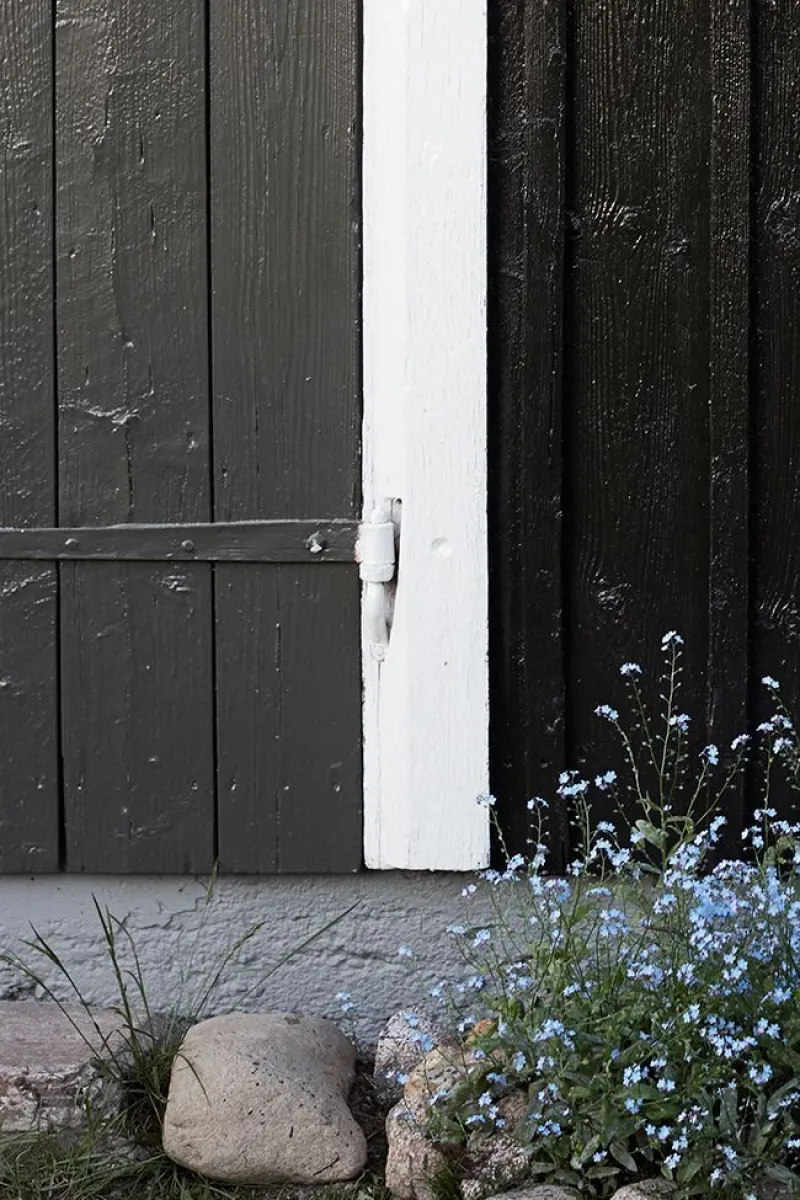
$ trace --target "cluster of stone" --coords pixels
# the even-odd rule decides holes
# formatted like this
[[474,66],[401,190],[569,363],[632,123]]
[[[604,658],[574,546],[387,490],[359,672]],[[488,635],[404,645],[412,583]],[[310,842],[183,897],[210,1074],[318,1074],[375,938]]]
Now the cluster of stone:
[[[496,1129],[472,1132],[464,1145],[442,1143],[431,1138],[429,1125],[439,1096],[451,1092],[467,1079],[478,1060],[468,1038],[462,1044],[416,1018],[400,1013],[390,1021],[379,1040],[376,1055],[376,1083],[387,1086],[400,1079],[387,1121],[388,1156],[386,1167],[386,1186],[400,1200],[434,1200],[435,1190],[431,1182],[443,1170],[456,1165],[462,1200],[578,1200],[577,1192],[560,1186],[530,1183],[530,1158],[515,1133],[526,1119],[528,1100],[526,1092],[515,1092],[496,1102],[503,1125]],[[670,1195],[676,1187],[667,1180],[656,1179],[623,1186],[614,1195],[612,1200],[652,1200]],[[789,1200],[790,1192],[773,1183],[766,1183],[757,1190],[758,1200]]]
[[[219,1015],[190,1027],[173,1064],[163,1130],[163,1150],[173,1161],[212,1180],[230,1184],[335,1184],[357,1178],[367,1162],[367,1141],[348,1104],[356,1067],[356,1048],[331,1020],[287,1013]],[[514,1132],[526,1117],[527,1096],[521,1091],[498,1101],[503,1127],[471,1134],[465,1145],[432,1140],[429,1124],[438,1099],[466,1079],[479,1060],[475,1048],[407,1014],[397,1014],[387,1024],[375,1054],[375,1086],[394,1101],[387,1119],[386,1187],[400,1200],[433,1200],[432,1178],[455,1165],[462,1200],[575,1200],[576,1193],[558,1186],[530,1183],[530,1159]],[[118,1103],[119,1098],[104,1094],[96,1072],[96,1060],[123,1046],[123,1023],[115,1013],[62,1008],[52,1003],[0,1002],[0,1135],[35,1129],[77,1129],[85,1117],[88,1099]],[[670,1183],[657,1180],[622,1187],[613,1200],[654,1200],[673,1191]],[[760,1194],[760,1200],[780,1200],[789,1194],[774,1190]]]

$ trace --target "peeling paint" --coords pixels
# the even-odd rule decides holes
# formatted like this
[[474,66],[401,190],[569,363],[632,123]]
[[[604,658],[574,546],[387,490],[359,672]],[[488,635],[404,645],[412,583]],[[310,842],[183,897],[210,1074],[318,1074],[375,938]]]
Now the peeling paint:
[[178,593],[192,593],[194,589],[189,579],[185,574],[174,573],[162,576],[159,582],[168,590]]

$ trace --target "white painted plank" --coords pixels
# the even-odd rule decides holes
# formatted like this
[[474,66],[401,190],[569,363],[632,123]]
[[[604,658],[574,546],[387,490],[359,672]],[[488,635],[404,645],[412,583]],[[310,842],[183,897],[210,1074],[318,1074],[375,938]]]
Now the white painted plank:
[[489,848],[488,811],[474,803],[477,794],[488,789],[488,671],[486,475],[486,10],[484,0],[366,0],[364,12],[364,496],[366,513],[389,497],[402,500],[399,571],[390,641],[382,663],[370,656],[368,630],[364,633],[365,860],[373,868],[467,870],[487,864]]

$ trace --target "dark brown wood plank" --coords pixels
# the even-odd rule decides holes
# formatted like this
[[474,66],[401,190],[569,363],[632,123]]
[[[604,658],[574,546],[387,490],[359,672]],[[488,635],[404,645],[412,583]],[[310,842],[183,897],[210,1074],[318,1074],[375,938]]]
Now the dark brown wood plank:
[[311,567],[226,566],[217,590],[218,627],[226,632],[226,652],[218,657],[219,801],[219,849],[221,870],[242,873],[287,872],[343,872],[359,870],[362,860],[360,659],[353,646],[358,644],[359,588],[357,573],[338,565],[320,572]]
[[0,528],[0,559],[81,561],[85,560],[305,562],[354,562],[358,523],[354,520],[328,521],[271,521],[204,524],[162,525],[124,524],[120,525],[23,529]]
[[[185,0],[154,6],[138,0],[57,0],[56,94],[60,516],[64,525],[200,521],[210,519],[209,413],[207,347],[205,37],[203,0]],[[214,781],[209,752],[213,704],[211,660],[203,651],[211,639],[210,568],[193,569],[186,594],[174,583],[176,569],[88,564],[63,570],[63,724],[68,870],[178,870],[209,867],[212,857]],[[190,778],[198,785],[188,804],[181,781]]]
[[62,645],[66,714],[64,725],[64,786],[68,803],[67,862],[71,869],[96,873],[190,873],[208,871],[214,862],[213,780],[213,727],[209,685],[212,663],[209,567],[186,564],[164,567],[93,563],[62,566],[62,588],[65,594]]
[[[530,796],[551,794],[554,779],[564,767],[564,697],[561,558],[562,474],[561,440],[564,217],[563,213],[566,37],[566,2],[530,6],[522,0],[501,0],[489,8],[489,376],[491,383],[489,489],[491,544],[491,775],[501,821],[509,844],[524,850],[529,818],[525,803]],[[568,839],[564,808],[551,806],[549,835],[556,867],[563,865]]]
[[[322,0],[314,4],[243,0],[235,5],[211,5],[212,336],[216,519],[303,518],[323,511],[343,518],[356,515],[359,496],[359,238],[358,137],[360,36],[357,0]],[[352,787],[351,749],[360,739],[358,599],[355,575],[339,586],[337,571],[306,576],[304,569],[220,567],[216,568],[220,851],[223,864],[234,870],[352,870],[361,861],[360,799]],[[260,648],[248,670],[246,695],[229,665],[241,661],[243,637]],[[282,685],[275,693],[275,627],[280,625]],[[334,791],[334,762],[344,762],[340,794]],[[271,697],[262,710],[248,710],[249,696]],[[265,612],[274,614],[273,629],[263,628]]]
[[[753,674],[759,721],[774,709],[758,682],[765,673],[780,679],[788,705],[796,715],[800,710],[800,551],[796,531],[800,522],[800,239],[800,31],[796,5],[782,0],[774,5],[755,5],[754,145],[756,182],[753,237],[755,357],[754,384],[754,583]],[[783,806],[796,805],[796,796],[782,796]]]
[[594,771],[612,765],[613,741],[592,713],[598,702],[622,703],[621,661],[634,659],[646,667],[652,697],[659,695],[653,677],[661,667],[660,635],[676,627],[685,639],[684,702],[702,727],[708,674],[709,471],[710,335],[709,241],[710,35],[708,7],[683,0],[598,4],[591,0],[572,0],[572,141],[569,191],[571,268],[566,358],[570,365],[567,407],[568,492],[566,538],[569,597],[569,693],[574,755]]
[[[27,526],[55,522],[55,488],[52,219],[52,21],[50,0],[7,0],[0,15],[0,58],[3,80],[0,114],[0,443],[0,523]],[[59,761],[57,691],[57,583],[55,566],[0,563],[0,847],[0,872],[48,872],[59,866]]]
[[[713,0],[711,7],[710,49],[711,99],[710,184],[710,340],[709,348],[710,500],[708,724],[709,739],[724,746],[747,728],[749,621],[749,341],[750,137],[750,6],[748,0]],[[727,831],[725,852],[738,853],[745,812],[744,780],[738,780],[726,796]]]

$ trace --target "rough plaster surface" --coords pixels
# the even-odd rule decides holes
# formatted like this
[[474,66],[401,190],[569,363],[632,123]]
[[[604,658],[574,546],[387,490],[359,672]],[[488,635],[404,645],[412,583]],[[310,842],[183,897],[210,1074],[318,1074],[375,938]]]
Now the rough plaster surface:
[[[364,873],[353,877],[313,876],[217,881],[209,906],[204,908],[207,881],[194,878],[0,877],[0,953],[14,951],[35,964],[60,997],[70,993],[57,972],[20,945],[34,927],[52,944],[71,971],[88,1002],[102,1006],[115,1003],[113,976],[103,948],[92,896],[124,922],[134,938],[154,1009],[189,1008],[234,940],[257,922],[265,923],[219,986],[206,1015],[234,1011],[298,1011],[339,1018],[338,991],[350,992],[357,1009],[354,1029],[360,1044],[373,1045],[382,1024],[394,1011],[424,1002],[428,987],[444,978],[461,978],[465,971],[453,938],[445,933],[447,924],[478,922],[477,897],[467,902],[459,895],[469,875],[406,872]],[[0,961],[0,999],[27,998],[37,995],[21,976]],[[286,954],[354,904],[356,908],[268,979],[267,972]],[[414,958],[397,956],[401,944],[413,948]]]

